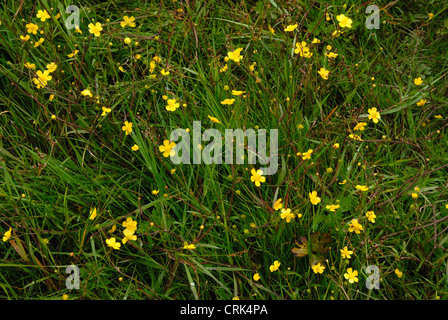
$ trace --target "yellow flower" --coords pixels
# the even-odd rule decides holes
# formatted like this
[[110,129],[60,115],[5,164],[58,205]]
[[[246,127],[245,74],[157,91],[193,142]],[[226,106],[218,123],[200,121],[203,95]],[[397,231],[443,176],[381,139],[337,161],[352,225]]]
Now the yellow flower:
[[135,221],[131,218],[133,217],[127,217],[127,218],[124,222],[123,220],[122,226],[127,229],[131,231],[135,231],[137,228],[137,221]]
[[37,18],[41,18],[39,19],[43,22],[45,22],[45,20],[50,18],[50,16],[47,11],[48,10],[38,10],[38,13],[36,15]]
[[123,28],[127,26],[134,27],[135,27],[135,18],[133,16],[129,17],[128,16],[124,16],[123,19],[124,20],[120,22],[121,27]]
[[255,62],[249,66],[249,69],[252,73],[255,69],[256,62]]
[[343,33],[339,30],[336,30],[332,32],[332,37],[338,37]]
[[209,118],[212,122],[217,123],[222,123],[216,118],[208,115]]
[[126,37],[124,40],[125,44],[129,44],[133,41],[128,37]]
[[368,113],[369,113],[368,119],[371,119],[374,123],[378,123],[379,119],[381,118],[380,114],[377,110],[377,108],[373,107],[375,108],[368,109]]
[[289,209],[282,208],[284,209],[281,209],[281,219],[285,219],[287,223],[290,223],[291,220],[296,217],[295,216],[294,213],[291,213],[291,209],[287,208]]
[[135,144],[130,148],[134,151],[138,151],[139,149],[138,145],[136,144]]
[[80,50],[74,50],[73,52],[67,55],[70,59],[71,58],[77,55],[79,51]]
[[184,246],[183,248],[188,250],[192,250],[196,249],[195,245],[193,243],[189,244],[186,242],[185,241]]
[[34,47],[38,47],[39,46],[43,43],[45,39],[44,38],[40,38],[39,40],[34,43]]
[[320,68],[320,71],[319,69],[318,74],[325,80],[327,80],[329,77],[329,70],[327,70],[324,68]]
[[327,53],[324,54],[329,58],[335,58],[339,55],[338,54],[331,52]]
[[12,230],[13,229],[9,228],[8,231],[5,232],[2,239],[4,243],[5,242],[8,241],[10,239]]
[[89,33],[93,34],[97,37],[100,36],[100,32],[103,30],[102,25],[100,22],[98,22],[94,25],[95,24],[91,23],[88,25],[89,29]]
[[152,190],[152,194],[155,195],[157,195],[159,192],[158,188],[157,190]]
[[170,71],[165,71],[167,70],[163,69],[162,68],[161,73],[163,76],[166,76],[170,74]]
[[275,34],[275,30],[269,25],[268,24],[268,29],[271,34]]
[[220,102],[220,103],[224,105],[232,105],[234,103],[235,99],[226,99]]
[[136,54],[135,57],[136,61],[137,60],[141,59],[141,55],[140,54]]
[[53,62],[52,62],[46,66],[48,71],[51,73],[55,71],[57,68],[57,64],[56,64]]
[[27,41],[31,38],[30,37],[29,35],[23,36],[21,34],[20,39],[23,41]]
[[443,119],[443,116],[441,115],[435,115],[434,117],[438,119]]
[[166,110],[169,111],[173,112],[176,111],[177,107],[178,109],[180,105],[179,103],[176,103],[176,99],[168,99],[167,101]]
[[349,227],[348,231],[351,232],[356,232],[354,233],[358,234],[363,230],[363,226],[359,223],[357,219],[351,219],[353,220],[349,223]]
[[353,254],[353,251],[350,250],[349,251],[347,246],[344,247],[344,248],[340,250],[342,258],[350,259],[352,254]]
[[321,42],[318,38],[314,38],[312,41],[313,44],[319,44]]
[[302,158],[303,160],[307,160],[311,158],[311,155],[313,151],[314,150],[310,149],[308,151],[302,154]]
[[238,96],[245,93],[247,91],[242,91],[232,90],[232,95],[237,96]]
[[125,244],[126,244],[126,242],[130,240],[133,241],[137,240],[137,236],[135,235],[134,234],[135,230],[127,228],[123,231],[124,236],[126,236],[122,239],[122,243]]
[[155,61],[151,61],[150,64],[150,73],[153,73],[156,65]]
[[228,70],[228,65],[227,64],[223,66],[225,67],[220,68],[219,72],[224,72]]
[[411,195],[413,199],[417,199],[418,198],[418,194],[416,193],[412,193]]
[[317,196],[317,192],[315,191],[313,191],[309,193],[310,202],[314,205],[316,205],[321,202],[321,198]]
[[50,102],[53,101],[53,100],[55,96],[52,94],[49,96],[49,100]]
[[276,211],[281,209],[283,206],[281,202],[282,200],[282,198],[279,198],[274,204],[274,210],[276,210]]
[[259,169],[258,170],[252,169],[251,172],[252,176],[251,177],[251,181],[254,182],[257,187],[260,187],[261,183],[263,183],[267,180],[266,179],[263,175],[263,171]]
[[30,24],[26,24],[27,32],[30,33],[37,34],[38,28],[38,26],[32,23],[28,23]]
[[311,52],[309,46],[308,48],[306,42],[302,41],[301,43],[296,43],[296,47],[294,51],[294,53],[298,54],[302,57],[304,57],[308,58],[312,56],[314,54]]
[[428,20],[431,20],[433,18],[434,14],[432,13],[428,13]]
[[37,74],[37,78],[33,78],[34,85],[35,84],[36,84],[38,89],[39,89],[46,86],[48,81],[52,79],[52,76],[50,76],[48,70],[46,70],[43,72],[39,70],[35,73]]
[[244,48],[238,48],[232,52],[228,52],[227,57],[227,58],[236,62],[240,62],[243,58],[244,57],[240,54],[243,49]]
[[103,106],[102,109],[103,112],[102,112],[101,116],[107,116],[107,114],[111,112],[111,108],[108,108]]
[[93,97],[93,96],[90,90],[88,89],[83,89],[85,90],[81,91],[81,95],[86,96]]
[[339,26],[343,27],[344,28],[351,28],[352,20],[344,15],[345,14],[340,14],[342,15],[337,15],[337,17],[336,17],[339,22]]
[[113,225],[110,230],[107,231],[110,233],[114,233],[116,229],[116,224],[113,224]]
[[370,189],[366,186],[360,185],[356,185],[355,188],[361,191],[367,191]]
[[420,77],[418,77],[414,79],[414,84],[418,86],[422,84],[423,82],[422,78]]
[[358,274],[358,273],[355,269],[354,272],[352,268],[348,268],[347,271],[348,272],[344,274],[345,279],[348,279],[349,283],[351,283],[358,282],[358,278],[356,277]]
[[254,281],[258,281],[261,277],[260,277],[259,273],[255,273],[253,276]]
[[62,296],[62,300],[68,300],[69,296],[68,294],[63,294]]
[[33,69],[37,68],[35,67],[37,66],[33,63],[30,63],[28,62],[24,64],[25,67],[30,70]]
[[338,149],[340,146],[340,144],[339,143],[335,143],[333,146],[334,149]]
[[355,140],[359,141],[363,141],[361,137],[357,135],[353,134],[350,134],[349,137]]
[[106,244],[110,247],[111,247],[116,250],[120,249],[121,245],[120,243],[116,241],[117,240],[113,237],[109,239],[106,239]]
[[322,263],[318,263],[316,264],[311,267],[314,272],[314,273],[318,274],[316,273],[323,273],[323,272],[325,268],[326,267],[321,264]]
[[362,131],[364,130],[366,125],[368,124],[364,122],[359,122],[361,123],[356,123],[358,124],[354,127],[353,131],[358,131],[358,130]]
[[168,141],[170,140],[164,140],[163,145],[160,145],[159,147],[159,151],[162,152],[164,157],[173,156],[175,155],[175,151],[173,150],[172,149],[177,145],[173,142]]
[[368,211],[367,210],[366,215],[367,218],[370,222],[375,223],[375,220],[376,216],[374,212],[375,211]]
[[90,212],[89,220],[94,220],[97,214],[97,209],[95,208],[92,209],[91,207]]
[[333,205],[327,205],[326,208],[327,209],[333,212],[337,211],[335,210],[337,209],[341,206],[339,205],[331,204]]
[[404,272],[400,271],[397,267],[394,271],[398,278],[401,278],[403,275],[403,273]]
[[418,107],[419,106],[423,106],[427,101],[426,99],[422,99],[416,103]]
[[276,260],[277,261],[274,261],[273,265],[270,266],[270,271],[273,272],[277,271],[280,268],[278,267],[282,264],[280,262]]
[[291,32],[295,30],[298,26],[298,24],[293,24],[295,25],[289,25],[283,30],[286,32]]
[[133,126],[132,122],[125,121],[123,126],[122,127],[122,131],[125,131],[125,134],[128,135],[132,132],[132,128]]

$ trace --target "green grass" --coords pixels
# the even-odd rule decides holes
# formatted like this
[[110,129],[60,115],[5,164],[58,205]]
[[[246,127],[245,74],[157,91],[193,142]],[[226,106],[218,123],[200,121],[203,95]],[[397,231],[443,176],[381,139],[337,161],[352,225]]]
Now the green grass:
[[[1,5],[0,32],[0,234],[13,230],[10,238],[0,243],[0,299],[60,299],[67,293],[69,299],[339,299],[447,299],[448,211],[447,65],[448,5],[441,1],[377,1],[381,19],[380,30],[367,30],[364,1],[248,1],[235,4],[223,1],[170,2],[79,1],[81,34],[65,26],[67,1],[40,0],[28,2],[7,1]],[[158,150],[176,128],[193,128],[193,121],[201,121],[203,130],[214,127],[224,135],[224,129],[278,129],[279,170],[258,187],[250,180],[252,168],[259,168],[259,164],[174,164]],[[126,218],[137,221],[136,240],[125,243],[117,251],[105,243],[113,236],[121,243]],[[33,82],[37,70],[45,70],[51,61],[58,65],[47,85],[39,90]],[[73,264],[80,268],[80,290],[66,288],[66,266]],[[366,266],[375,265],[380,269],[380,289],[366,289]],[[287,223],[272,206],[281,197],[283,206],[303,215]],[[295,44],[306,41],[313,55],[308,59],[294,53]],[[224,60],[228,52],[243,47],[241,63]],[[339,28],[336,16],[343,13],[353,20],[352,28]],[[305,239],[310,244],[304,257],[296,257],[292,251]],[[22,42],[30,21],[43,31]],[[166,111],[164,95],[181,103],[175,112]],[[98,38],[88,32],[90,23],[102,22],[103,30]],[[349,267],[358,271],[358,282],[350,283],[343,277]],[[351,220],[356,218],[364,228],[359,234],[348,231]],[[135,16],[136,27],[120,27],[124,15]],[[367,118],[370,108],[377,108],[382,117],[377,124]],[[310,266],[319,260],[325,267],[324,273],[315,274]],[[42,23],[35,15],[45,8],[52,17]],[[342,259],[340,251],[345,246],[354,251],[350,259]],[[121,129],[125,120],[133,123],[133,131],[128,135]],[[314,206],[308,197],[315,190],[322,201]],[[327,44],[338,56],[332,60],[325,56]],[[317,72],[322,67],[331,71],[326,81]],[[316,243],[315,234],[328,235],[328,242]],[[358,122],[367,122],[364,131],[352,131]],[[375,211],[375,223],[367,221],[366,211]],[[314,150],[309,161],[296,154]],[[282,263],[276,272],[269,271],[275,260]],[[151,71],[151,62],[156,55],[162,59]],[[290,24],[299,24],[294,32],[283,31]],[[184,243],[195,243],[196,250],[183,249]],[[355,189],[356,184],[370,187],[366,193]],[[226,98],[236,98],[233,105],[220,104]],[[232,97],[231,90],[247,91],[244,95]],[[340,204],[334,213],[325,208],[330,204]],[[89,220],[91,207],[97,209],[96,219]],[[27,61],[36,65],[34,71],[23,67]],[[33,43],[42,37],[46,40],[36,49]],[[84,89],[91,89],[92,97],[80,95]],[[411,197],[415,187],[420,188],[417,200]],[[103,106],[112,109],[108,115],[101,116]],[[413,82],[417,76],[425,81],[418,87]],[[342,36],[331,36],[336,29],[343,29]],[[212,123],[207,116],[217,117],[221,123]],[[161,76],[161,69],[170,70],[170,75]],[[416,104],[423,98],[428,100],[423,107]],[[363,141],[348,137],[355,132]],[[258,282],[252,278],[256,272],[262,277]],[[133,41],[128,45],[123,41],[127,36]],[[76,57],[66,56],[78,49]],[[135,143],[139,151],[130,150]],[[312,44],[314,37],[322,42]],[[227,64],[227,71],[219,72]]]

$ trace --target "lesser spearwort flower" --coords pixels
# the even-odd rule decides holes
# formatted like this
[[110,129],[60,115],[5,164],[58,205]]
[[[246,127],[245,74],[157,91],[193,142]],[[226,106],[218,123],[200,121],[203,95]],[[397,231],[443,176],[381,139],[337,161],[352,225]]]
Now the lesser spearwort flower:
[[261,183],[263,183],[267,180],[266,179],[263,175],[263,171],[259,169],[258,170],[252,169],[251,172],[252,176],[251,177],[251,181],[258,187],[260,187]]
[[349,227],[348,231],[351,232],[356,232],[354,233],[359,234],[362,230],[363,232],[363,227],[358,221],[358,219],[352,219],[350,223],[349,222]]
[[317,192],[315,191],[313,191],[309,193],[310,202],[314,205],[316,205],[321,202],[321,198],[317,196]]
[[324,269],[325,271],[325,266],[323,266],[320,262],[316,264],[315,264],[311,267],[314,273],[323,273]]
[[281,264],[280,262],[276,260],[277,261],[274,261],[273,265],[271,265],[269,269],[270,269],[271,272],[274,272],[278,270]]
[[159,146],[159,151],[162,152],[164,157],[174,156],[176,151],[172,150],[176,145],[175,142],[171,142],[168,140],[164,140],[162,145]]
[[349,282],[350,283],[358,282],[358,277],[357,279],[358,271],[356,270],[351,269],[353,268],[348,268],[347,271],[348,272],[344,274],[345,280],[346,278]]

